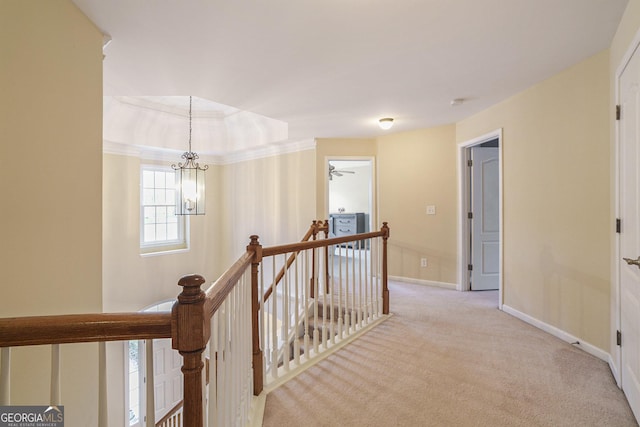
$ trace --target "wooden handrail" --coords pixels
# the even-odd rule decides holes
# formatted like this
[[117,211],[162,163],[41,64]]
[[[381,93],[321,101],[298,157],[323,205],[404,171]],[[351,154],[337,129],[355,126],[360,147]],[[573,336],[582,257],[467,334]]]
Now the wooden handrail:
[[232,290],[237,282],[251,264],[251,262],[254,256],[254,252],[248,249],[238,260],[217,279],[215,283],[208,288],[206,292],[205,309],[205,313],[211,318],[215,313]]
[[160,419],[160,421],[156,422],[155,426],[158,427],[162,426],[165,423],[179,411],[184,405],[184,401],[180,400],[167,414]]
[[152,313],[136,312],[134,313],[108,313],[65,315],[7,318],[0,319],[0,347],[10,347],[36,345],[91,342],[167,338],[171,338],[171,312]]
[[266,247],[262,249],[262,255],[264,257],[316,248],[320,247],[345,243],[357,240],[364,240],[377,237],[383,237],[387,235],[384,231],[377,231],[375,232],[362,233],[341,237],[333,238],[296,243],[270,247]]
[[[286,272],[291,266],[295,260],[300,251],[298,251],[291,254],[288,258],[284,266],[280,270],[275,279],[273,284],[269,286],[263,297],[263,301],[267,301],[272,293],[274,288],[278,285],[283,278]],[[314,220],[306,233],[301,240],[301,242],[307,241],[313,236],[315,237],[316,234],[321,231],[328,231],[328,221],[321,221]]]
[[353,241],[383,237],[382,260],[382,283],[383,313],[387,315],[389,308],[387,278],[387,240],[390,232],[386,222],[379,231],[328,239],[307,240],[321,231],[328,232],[328,223],[315,220],[303,242],[264,248],[259,244],[257,236],[252,236],[246,251],[206,292],[201,289],[206,280],[200,275],[185,275],[177,284],[183,288],[171,312],[105,313],[8,318],[0,318],[0,348],[33,345],[172,338],[172,345],[183,357],[184,399],[165,416],[158,424],[168,421],[182,405],[184,425],[198,427],[203,425],[203,407],[204,395],[203,370],[205,366],[202,355],[210,338],[211,318],[220,307],[246,272],[251,268],[252,342],[252,359],[254,378],[254,393],[258,394],[263,390],[262,378],[263,354],[260,344],[259,330],[260,302],[264,296],[258,295],[258,270],[263,257],[289,253],[291,255],[272,286],[273,289],[282,279],[300,251],[337,245]]

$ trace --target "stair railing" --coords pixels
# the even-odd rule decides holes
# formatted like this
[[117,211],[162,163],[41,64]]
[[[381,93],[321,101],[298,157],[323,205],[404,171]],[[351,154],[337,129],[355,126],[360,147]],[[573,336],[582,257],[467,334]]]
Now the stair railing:
[[[271,285],[269,286],[264,294],[264,300],[266,301],[270,296],[273,291],[282,280],[286,272],[291,266],[300,252],[298,251],[290,254],[284,266],[282,266]],[[301,242],[305,242],[312,238],[315,240],[319,232],[324,231],[326,236],[328,232],[328,221],[314,220],[306,233],[301,240]]]
[[[335,238],[322,237],[321,233],[314,234],[315,240],[261,249],[262,265],[261,274],[253,279],[259,289],[258,294],[266,295],[260,303],[260,314],[258,318],[260,343],[253,346],[262,350],[262,385],[258,379],[253,383],[257,390],[261,390],[260,385],[272,387],[294,375],[314,359],[321,357],[324,352],[345,342],[380,320],[389,312],[386,259],[387,255],[386,243],[390,232],[385,222],[380,231]],[[280,283],[276,292],[264,292],[265,283]],[[265,271],[272,271],[273,277],[265,276]],[[267,257],[271,257],[271,265],[264,263]]]
[[[389,294],[387,284],[387,243],[389,228],[385,222],[380,231],[336,238],[324,238],[287,245],[263,248],[253,235],[246,251],[206,292],[201,289],[206,280],[200,275],[185,275],[177,284],[183,288],[170,312],[107,313],[11,318],[0,319],[0,405],[10,405],[10,372],[11,346],[52,345],[51,405],[62,405],[59,380],[59,344],[86,342],[100,342],[99,426],[107,426],[106,378],[104,341],[172,338],[172,345],[183,357],[183,392],[182,424],[188,427],[246,425],[251,421],[252,396],[261,394],[265,385],[273,386],[276,380],[291,376],[310,361],[367,329],[389,312]],[[271,257],[273,292],[265,301],[265,259]],[[277,280],[279,268],[277,256],[285,267],[281,279]],[[324,225],[316,222],[314,237],[318,237]],[[275,287],[281,281],[281,288]]]

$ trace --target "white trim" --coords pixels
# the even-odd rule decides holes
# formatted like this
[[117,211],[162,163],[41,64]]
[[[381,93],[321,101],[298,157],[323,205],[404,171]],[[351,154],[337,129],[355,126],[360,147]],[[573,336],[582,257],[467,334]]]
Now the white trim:
[[[144,218],[144,210],[148,206],[144,204],[144,172],[161,172],[172,176],[175,172],[172,168],[167,165],[159,165],[142,163],[140,166],[140,199],[139,203],[140,207],[139,214],[139,246],[141,255],[153,254],[157,255],[160,254],[179,253],[175,251],[190,251],[190,223],[188,215],[175,215],[177,219],[176,225],[178,237],[172,240],[168,239],[150,242],[144,242],[145,225]],[[145,188],[164,189],[167,186],[159,187],[155,186]],[[168,207],[176,205],[172,204],[170,205],[150,205],[153,206]]]
[[491,132],[467,141],[457,144],[457,159],[458,169],[457,173],[458,185],[458,232],[457,255],[458,262],[457,289],[463,291],[469,291],[469,274],[467,266],[470,262],[468,253],[469,241],[469,222],[467,217],[470,207],[466,196],[469,190],[467,182],[468,174],[466,149],[494,139],[498,138],[499,168],[499,227],[500,231],[499,242],[499,261],[498,308],[501,309],[504,301],[503,296],[504,272],[503,264],[504,250],[503,202],[503,142],[502,127]]
[[250,149],[243,151],[232,152],[224,155],[216,156],[216,160],[211,163],[219,165],[226,165],[264,158],[310,150],[316,148],[316,143],[315,139],[305,139],[303,140],[289,140],[285,142],[275,144],[271,144]]
[[607,361],[609,365],[612,374],[615,380],[618,387],[621,388],[621,380],[619,372],[614,362],[614,360],[611,354],[610,353]]
[[399,276],[393,276],[389,275],[387,280],[401,282],[435,287],[444,288],[455,290],[458,288],[458,284],[453,283],[443,282],[428,280],[405,277]]
[[[621,387],[621,376],[620,372],[622,364],[622,355],[619,347],[615,342],[616,331],[621,330],[621,303],[620,296],[621,292],[620,271],[620,234],[614,231],[613,248],[612,252],[611,267],[612,286],[611,287],[611,319],[613,326],[611,329],[611,354],[609,362],[612,372],[619,387]],[[620,217],[620,127],[620,121],[614,119],[614,135],[613,178],[614,190],[613,204],[614,220]],[[629,46],[616,70],[614,88],[614,107],[620,104],[620,78],[634,54],[640,45],[640,30],[638,30],[633,40]]]
[[[315,139],[305,139],[301,140],[290,140],[283,142],[265,145],[242,151],[238,151],[220,155],[212,155],[199,153],[201,163],[212,165],[226,165],[291,153],[315,149],[316,145]],[[145,160],[173,163],[178,161],[183,152],[178,150],[167,149],[147,146],[127,144],[103,139],[103,153],[136,157]]]
[[262,427],[263,424],[264,414],[266,403],[266,397],[267,393],[263,391],[259,396],[252,396],[252,402],[249,414],[249,419],[247,425],[249,427]]
[[502,308],[504,312],[513,316],[533,326],[558,338],[608,363],[610,358],[609,353],[569,333],[535,318],[504,304]]

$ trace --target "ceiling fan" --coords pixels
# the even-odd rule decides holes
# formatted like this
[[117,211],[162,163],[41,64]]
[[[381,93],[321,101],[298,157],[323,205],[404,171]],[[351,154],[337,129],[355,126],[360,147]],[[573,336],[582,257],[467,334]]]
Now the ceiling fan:
[[351,171],[342,169],[336,169],[334,165],[329,164],[329,180],[333,180],[333,176],[341,177],[344,173],[351,174],[355,174],[355,171]]

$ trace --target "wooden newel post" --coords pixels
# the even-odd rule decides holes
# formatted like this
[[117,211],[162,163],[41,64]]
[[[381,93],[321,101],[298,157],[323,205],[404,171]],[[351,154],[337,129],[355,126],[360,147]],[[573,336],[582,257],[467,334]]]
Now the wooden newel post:
[[184,401],[183,418],[185,426],[200,427],[204,425],[203,362],[202,354],[210,337],[210,320],[204,311],[205,293],[201,289],[201,285],[206,282],[202,276],[193,274],[182,277],[178,283],[183,289],[172,309],[172,347],[178,350],[183,357],[183,364],[182,368],[184,385]]
[[260,310],[260,302],[263,298],[259,293],[259,279],[258,281],[259,266],[262,260],[262,247],[259,242],[257,235],[252,235],[250,243],[247,247],[247,251],[253,252],[253,257],[251,267],[251,287],[252,309],[252,353],[253,383],[254,395],[258,396],[263,391],[263,353],[260,344],[259,322]]
[[383,240],[382,263],[382,282],[383,288],[382,292],[383,302],[383,314],[389,314],[389,301],[388,278],[388,272],[387,268],[388,260],[388,251],[387,246],[389,235],[389,228],[387,222],[383,222],[381,230],[384,234],[382,238]]

